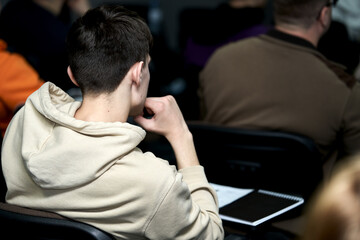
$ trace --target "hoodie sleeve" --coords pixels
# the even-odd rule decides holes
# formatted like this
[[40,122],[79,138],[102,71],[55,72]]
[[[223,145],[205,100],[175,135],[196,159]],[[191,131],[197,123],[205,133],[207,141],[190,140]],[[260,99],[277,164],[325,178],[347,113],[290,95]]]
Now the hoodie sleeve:
[[175,179],[173,184],[159,206],[150,222],[145,229],[145,235],[150,239],[204,239],[215,240],[224,238],[224,232],[221,220],[218,213],[218,205],[216,193],[210,185],[207,180],[202,166],[197,166],[180,170]]

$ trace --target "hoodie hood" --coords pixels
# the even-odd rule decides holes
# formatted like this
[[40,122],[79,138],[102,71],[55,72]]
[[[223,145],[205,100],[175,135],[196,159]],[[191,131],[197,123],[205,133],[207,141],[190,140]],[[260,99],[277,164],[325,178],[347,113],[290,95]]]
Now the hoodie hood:
[[72,188],[80,186],[94,180],[100,176],[125,155],[135,150],[137,145],[145,138],[145,131],[139,127],[128,123],[114,122],[87,122],[75,119],[73,116],[82,103],[76,101],[63,91],[48,81],[37,91],[30,96],[22,110],[22,123],[23,131],[21,151],[25,166],[33,179],[37,184],[43,188],[54,189],[61,189]]

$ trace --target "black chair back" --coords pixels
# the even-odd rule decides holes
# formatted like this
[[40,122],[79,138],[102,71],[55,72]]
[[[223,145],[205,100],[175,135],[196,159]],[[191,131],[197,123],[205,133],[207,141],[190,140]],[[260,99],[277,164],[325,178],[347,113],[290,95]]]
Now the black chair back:
[[323,174],[321,162],[321,156],[313,140],[303,136],[289,133],[273,131],[251,130],[212,125],[198,122],[188,122],[189,128],[193,135],[195,145],[200,162],[204,167],[209,181],[215,183],[236,187],[245,188],[263,189],[302,196],[306,200],[309,198],[323,178]]
[[83,223],[71,220],[54,213],[30,209],[13,205],[6,203],[0,203],[0,222],[2,239],[20,239],[43,240],[100,240],[114,240],[115,238],[111,235],[93,226]]

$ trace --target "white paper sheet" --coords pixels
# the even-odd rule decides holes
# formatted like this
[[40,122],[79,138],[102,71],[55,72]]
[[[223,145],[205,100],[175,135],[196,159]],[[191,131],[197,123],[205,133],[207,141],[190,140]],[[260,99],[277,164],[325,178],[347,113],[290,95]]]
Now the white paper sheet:
[[214,188],[217,193],[219,202],[219,208],[220,208],[238,199],[239,198],[244,196],[253,191],[255,189],[250,189],[236,188],[228,186],[221,185],[212,183],[209,184]]

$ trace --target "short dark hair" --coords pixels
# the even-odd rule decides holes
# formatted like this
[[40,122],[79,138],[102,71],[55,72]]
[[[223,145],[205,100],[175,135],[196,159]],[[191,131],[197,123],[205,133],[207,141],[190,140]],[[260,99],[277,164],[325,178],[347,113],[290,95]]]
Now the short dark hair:
[[103,5],[90,10],[86,14],[75,21],[70,30],[67,37],[67,50],[70,67],[75,78],[83,94],[90,94],[111,93],[117,88],[133,64],[140,61],[147,63],[147,57],[150,52],[153,39],[149,28],[144,20],[136,13],[127,9],[122,6],[113,5]]
[[274,16],[276,24],[281,23],[291,24],[295,25],[299,25],[306,28],[310,26],[317,18],[320,10],[324,7],[329,0],[273,0],[274,8]]

